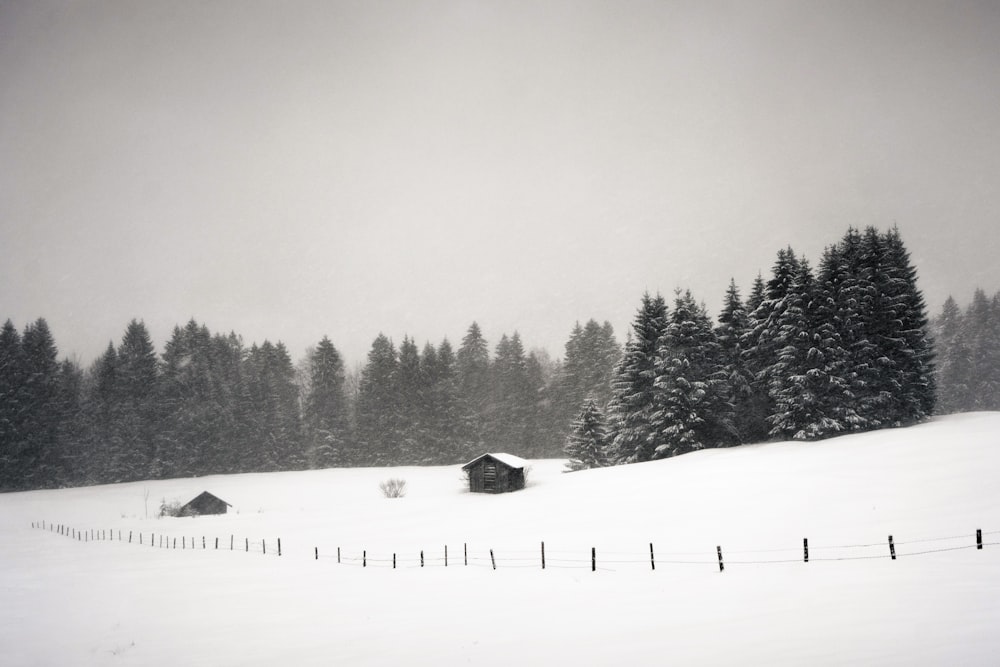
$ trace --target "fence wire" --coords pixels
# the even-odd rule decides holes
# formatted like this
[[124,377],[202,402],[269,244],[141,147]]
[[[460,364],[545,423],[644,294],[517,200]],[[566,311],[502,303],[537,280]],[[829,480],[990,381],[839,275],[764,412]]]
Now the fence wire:
[[[541,542],[536,549],[477,548],[470,551],[468,544],[463,544],[461,550],[437,549],[433,551],[410,549],[400,552],[337,549],[336,554],[320,552],[319,547],[313,547],[308,559],[352,567],[392,569],[412,569],[430,567],[474,567],[490,569],[545,569],[618,571],[614,566],[633,566],[654,569],[661,566],[685,565],[718,567],[721,571],[727,566],[791,564],[801,562],[834,562],[897,559],[1000,546],[1000,540],[983,538],[1000,535],[1000,530],[980,531],[974,533],[895,540],[890,536],[887,541],[837,545],[813,544],[791,547],[727,550],[721,546],[715,551],[670,551],[656,552],[653,543],[634,551],[604,550],[591,549],[589,553],[561,548],[553,549]],[[140,547],[183,551],[230,551],[277,557],[282,555],[280,539],[254,539],[234,535],[213,537],[184,535],[117,529],[84,529],[45,521],[32,523],[32,527],[65,537],[80,543],[111,542]],[[935,545],[960,541],[965,543],[940,546]],[[862,553],[877,549],[878,553]]]

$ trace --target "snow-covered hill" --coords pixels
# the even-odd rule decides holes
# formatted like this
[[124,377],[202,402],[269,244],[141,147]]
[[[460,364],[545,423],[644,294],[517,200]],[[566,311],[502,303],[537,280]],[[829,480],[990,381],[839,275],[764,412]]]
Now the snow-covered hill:
[[[564,474],[561,461],[534,461],[525,491],[495,496],[467,493],[459,467],[362,469],[224,476],[0,495],[0,645],[5,665],[225,665],[544,664],[785,664],[997,664],[1000,652],[1000,487],[1000,413],[979,413],[942,418],[921,426],[810,443],[779,443],[700,452],[661,462]],[[206,489],[234,505],[226,517],[155,518],[160,501],[187,500]],[[407,480],[406,498],[384,499],[377,485],[392,476]],[[58,535],[52,525],[86,532],[86,541]],[[726,569],[718,569],[716,546],[722,546]],[[810,563],[803,562],[803,537],[809,539]],[[898,559],[889,559],[888,535],[892,535]],[[975,530],[983,530],[984,549],[975,547]],[[545,542],[547,569],[541,570],[541,542]]]

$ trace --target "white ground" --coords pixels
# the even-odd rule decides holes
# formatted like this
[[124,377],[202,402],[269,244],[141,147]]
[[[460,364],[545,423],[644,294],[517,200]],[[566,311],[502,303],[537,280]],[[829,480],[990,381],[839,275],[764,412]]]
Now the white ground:
[[[212,477],[0,495],[0,663],[7,665],[457,665],[803,665],[1000,665],[1000,412],[945,417],[922,426],[811,443],[783,443],[701,452],[662,462],[562,475],[560,461],[533,461],[529,489],[497,496],[466,493],[459,467],[364,469]],[[160,500],[188,500],[205,489],[234,504],[227,516],[155,519]],[[115,540],[79,541],[50,531],[51,524],[110,533]],[[377,485],[392,476],[408,480],[406,498],[385,500]],[[715,546],[722,545],[727,569],[719,573]],[[809,537],[811,562],[802,562],[802,539]],[[984,530],[985,549],[975,549],[975,529]],[[541,570],[540,543],[545,540],[548,568]],[[656,570],[649,563],[649,542],[656,548]],[[596,548],[598,570],[591,573],[591,547]],[[891,533],[899,558],[888,559]],[[468,544],[469,566],[463,564],[463,544]]]

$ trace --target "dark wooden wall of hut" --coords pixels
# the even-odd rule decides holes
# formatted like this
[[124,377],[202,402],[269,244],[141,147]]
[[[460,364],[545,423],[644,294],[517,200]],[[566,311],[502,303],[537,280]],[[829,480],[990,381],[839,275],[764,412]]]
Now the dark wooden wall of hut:
[[467,469],[469,474],[470,492],[499,493],[514,491],[524,488],[525,482],[523,469],[509,467],[502,462],[487,457],[478,461]]

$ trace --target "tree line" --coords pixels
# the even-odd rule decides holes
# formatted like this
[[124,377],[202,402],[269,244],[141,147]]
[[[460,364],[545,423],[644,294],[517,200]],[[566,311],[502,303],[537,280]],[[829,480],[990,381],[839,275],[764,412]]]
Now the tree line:
[[487,450],[509,451],[528,457],[559,457],[577,405],[585,395],[607,396],[608,379],[621,351],[610,324],[591,320],[571,332],[563,361],[553,362],[542,352],[526,352],[519,334],[503,335],[492,352],[477,323],[472,323],[456,352],[447,339],[421,348],[407,335],[398,347],[386,335],[378,335],[361,370],[350,374],[334,344],[325,336],[296,367],[283,344],[267,341],[247,347],[237,333],[219,334],[193,320],[175,329],[159,355],[143,322],[130,321],[118,346],[112,343],[86,371],[70,359],[59,360],[55,341],[44,318],[19,331],[8,319],[0,333],[0,489],[6,490],[121,482],[141,479],[347,466],[422,465],[461,463]]
[[824,251],[817,269],[790,248],[779,250],[768,280],[758,275],[746,300],[732,280],[715,323],[689,290],[677,290],[669,307],[663,296],[645,294],[622,347],[609,324],[592,320],[571,330],[562,359],[554,362],[542,351],[526,351],[519,334],[503,335],[492,351],[476,322],[471,324],[456,350],[447,339],[421,347],[407,335],[398,346],[387,336],[378,334],[361,369],[350,373],[333,343],[325,336],[296,367],[282,343],[245,346],[239,335],[215,333],[193,320],[175,329],[159,356],[142,321],[130,321],[118,346],[112,345],[85,371],[71,360],[61,360],[44,318],[20,331],[8,320],[0,333],[0,488],[7,490],[213,474],[348,466],[452,464],[487,451],[505,451],[529,458],[569,456],[571,469],[658,459],[706,448],[778,439],[814,440],[840,434],[913,424],[933,414],[940,384],[940,411],[997,408],[999,300],[978,292],[964,315],[951,298],[934,324],[942,352],[936,369],[929,322],[915,271],[898,230],[852,229]]
[[939,316],[933,322],[937,353],[937,376],[940,413],[952,413],[970,411],[1000,411],[1000,291],[989,298],[982,289],[977,289],[964,312],[952,297],[948,297]]
[[745,303],[735,282],[731,282],[716,324],[689,291],[677,291],[670,309],[662,296],[644,295],[614,376],[610,400],[603,407],[598,400],[587,400],[576,417],[566,449],[570,470],[659,459],[702,449],[775,439],[815,440],[845,433],[911,425],[934,413],[936,396],[933,348],[924,300],[917,286],[917,275],[897,228],[884,233],[871,226],[863,231],[851,228],[840,241],[825,248],[817,270],[790,248],[779,250],[768,281],[758,276]]

